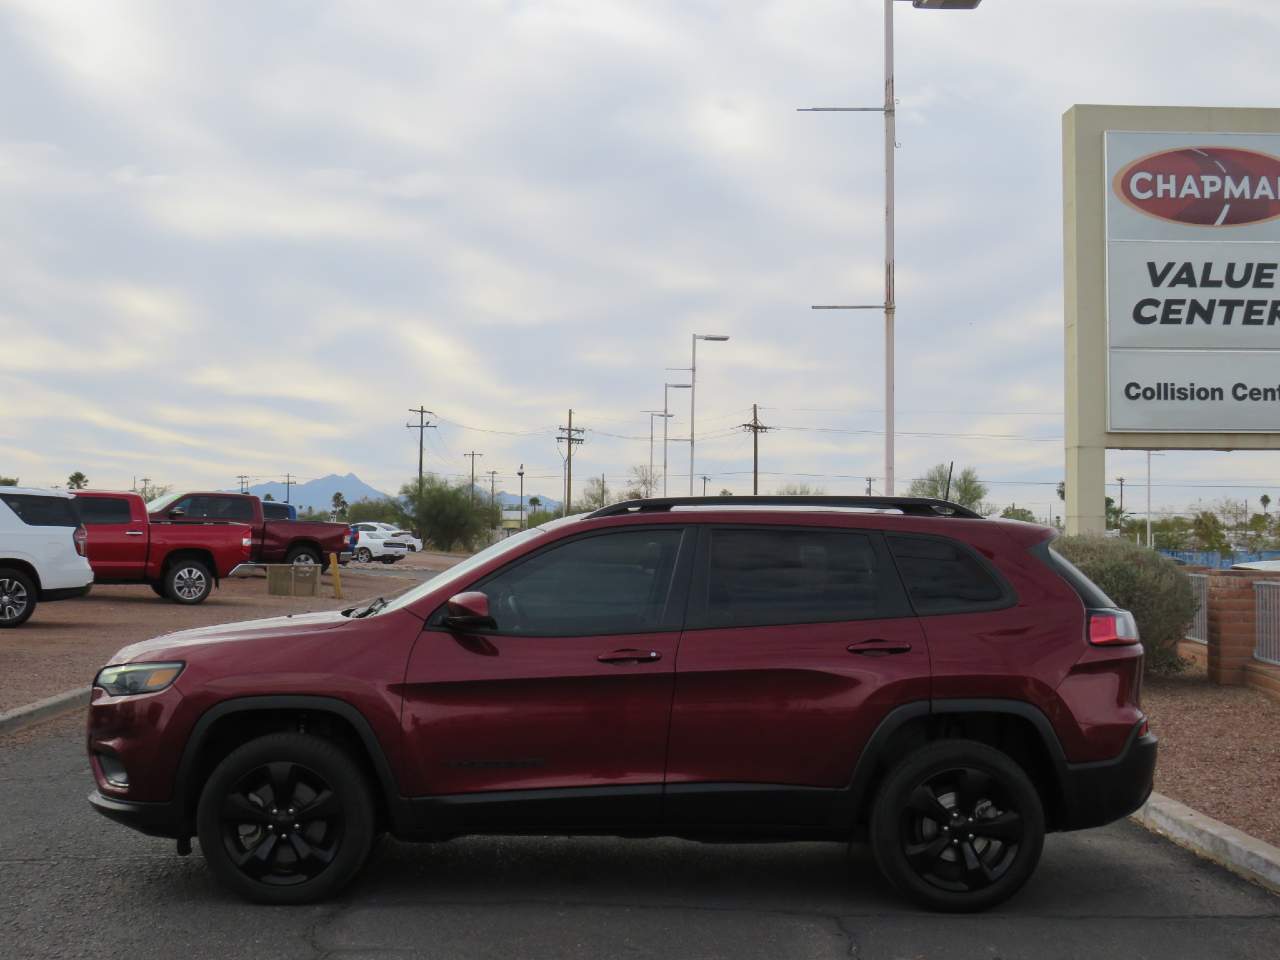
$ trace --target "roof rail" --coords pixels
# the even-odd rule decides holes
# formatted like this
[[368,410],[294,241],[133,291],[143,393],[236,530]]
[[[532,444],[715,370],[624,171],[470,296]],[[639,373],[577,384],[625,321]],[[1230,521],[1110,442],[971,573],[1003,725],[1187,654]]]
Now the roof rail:
[[735,496],[669,497],[628,500],[608,505],[589,514],[587,518],[601,518],[631,513],[664,512],[676,507],[694,506],[715,507],[725,506],[796,507],[824,507],[857,508],[867,510],[896,510],[905,515],[937,517],[981,518],[980,514],[953,502],[935,498],[855,496],[799,496],[769,495],[765,496]]

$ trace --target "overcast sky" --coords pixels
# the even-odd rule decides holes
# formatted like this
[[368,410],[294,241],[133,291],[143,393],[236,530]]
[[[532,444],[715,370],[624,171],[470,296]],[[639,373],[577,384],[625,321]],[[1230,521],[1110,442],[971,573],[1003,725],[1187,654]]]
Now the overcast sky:
[[[80,468],[97,487],[128,487],[136,475],[183,487],[350,471],[388,491],[416,472],[417,434],[403,426],[420,403],[440,415],[426,448],[428,470],[462,476],[472,450],[509,490],[523,461],[527,491],[558,496],[561,461],[553,435],[571,406],[586,435],[575,457],[575,482],[604,472],[612,486],[649,457],[647,409],[662,407],[664,379],[683,380],[692,331],[732,335],[699,351],[698,466],[713,490],[750,491],[751,437],[739,429],[755,401],[772,430],[761,437],[762,492],[791,481],[852,493],[882,474],[882,323],[877,313],[811,312],[810,303],[876,303],[882,298],[882,141],[877,115],[795,113],[797,105],[874,105],[881,97],[881,4],[876,0],[489,0],[429,3],[0,0],[0,472],[45,486]],[[977,467],[998,503],[1019,502],[1044,515],[1063,472],[1061,116],[1074,102],[1276,107],[1279,4],[1269,0],[988,0],[973,14],[898,9],[899,180],[898,377],[900,486],[940,459]],[[1280,492],[1280,454],[1174,454],[1156,459],[1157,506]],[[1142,453],[1111,453],[1107,476],[1144,477]],[[688,446],[670,445],[672,493],[687,487]],[[687,391],[673,391],[672,435],[688,435]],[[1146,502],[1141,482],[1131,483],[1125,507]]]

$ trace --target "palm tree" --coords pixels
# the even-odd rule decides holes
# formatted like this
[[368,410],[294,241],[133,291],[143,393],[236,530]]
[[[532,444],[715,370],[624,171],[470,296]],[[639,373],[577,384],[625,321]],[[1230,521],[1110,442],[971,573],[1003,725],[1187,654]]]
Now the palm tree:
[[67,485],[68,489],[77,490],[85,489],[88,485],[88,479],[84,473],[80,471],[76,471],[69,475]]
[[1272,499],[1265,493],[1260,496],[1260,501],[1264,514],[1266,514]]

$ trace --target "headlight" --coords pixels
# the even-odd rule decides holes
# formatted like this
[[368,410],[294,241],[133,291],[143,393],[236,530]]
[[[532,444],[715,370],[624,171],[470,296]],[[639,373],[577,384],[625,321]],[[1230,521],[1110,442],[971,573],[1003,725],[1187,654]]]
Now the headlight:
[[106,667],[100,670],[95,680],[94,685],[103,689],[113,696],[123,696],[157,692],[170,686],[180,674],[185,665],[180,662],[169,663],[148,663],[126,664]]

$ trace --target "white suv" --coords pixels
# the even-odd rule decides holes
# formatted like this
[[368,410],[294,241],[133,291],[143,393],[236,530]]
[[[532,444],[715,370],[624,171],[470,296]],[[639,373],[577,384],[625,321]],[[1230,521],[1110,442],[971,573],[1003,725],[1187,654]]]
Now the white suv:
[[90,591],[94,574],[85,555],[87,537],[71,495],[58,491],[0,486],[0,628],[19,626],[30,617],[38,603],[82,596]]

